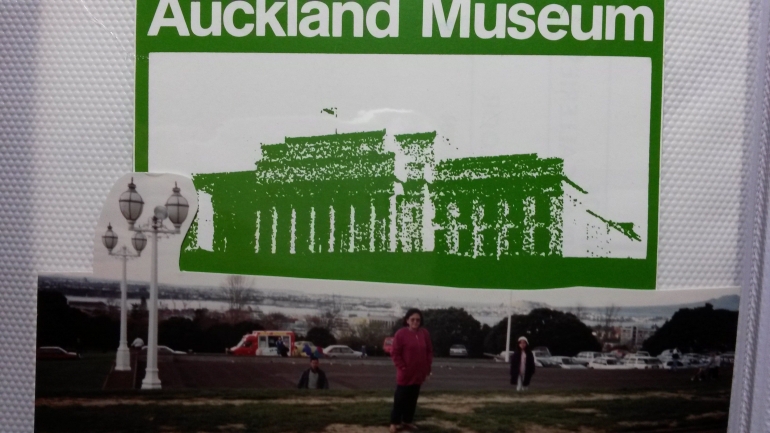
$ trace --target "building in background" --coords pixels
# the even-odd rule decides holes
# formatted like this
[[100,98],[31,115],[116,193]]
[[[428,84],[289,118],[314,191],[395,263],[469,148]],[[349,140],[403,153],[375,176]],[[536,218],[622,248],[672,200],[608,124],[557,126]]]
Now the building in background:
[[[435,161],[436,131],[388,136],[385,130],[307,137],[288,137],[281,143],[262,146],[262,156],[254,171],[227,173],[196,174],[193,179],[200,196],[201,206],[184,250],[201,250],[242,255],[296,255],[352,253],[433,253],[471,258],[515,256],[562,256],[565,184],[580,194],[587,193],[565,176],[563,159],[526,154],[459,158]],[[586,209],[590,223],[633,240],[638,238],[631,223],[614,223]]]
[[652,336],[656,330],[655,328],[646,328],[635,326],[623,326],[620,330],[620,344],[627,346],[630,348],[640,348],[645,340]]

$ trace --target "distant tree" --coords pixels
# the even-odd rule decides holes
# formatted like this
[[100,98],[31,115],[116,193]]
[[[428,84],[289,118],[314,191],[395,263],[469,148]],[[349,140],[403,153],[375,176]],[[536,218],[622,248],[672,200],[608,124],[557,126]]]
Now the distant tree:
[[[525,336],[529,342],[531,347],[547,346],[553,355],[573,356],[582,351],[601,351],[601,345],[593,335],[591,329],[580,321],[574,314],[543,308],[532,310],[528,315],[513,315],[511,321],[511,350],[516,347],[516,342],[520,336]],[[492,328],[487,335],[484,346],[485,351],[489,353],[499,353],[505,349],[505,339],[507,331],[507,318],[501,321]]]
[[602,316],[602,322],[605,330],[610,330],[614,325],[617,320],[619,311],[619,307],[613,304],[604,308]]
[[468,347],[469,353],[473,356],[482,356],[485,351],[485,347],[486,339],[492,329],[488,324],[483,324],[481,328],[478,338],[474,339],[469,348]]
[[580,320],[582,321],[585,313],[585,309],[583,305],[579,303],[573,308],[573,309],[572,313]]
[[280,312],[273,312],[260,317],[260,322],[265,329],[272,330],[282,330],[286,329],[289,325],[293,323],[293,319]]
[[260,323],[246,321],[234,324],[224,323],[215,323],[206,329],[200,331],[200,337],[196,339],[195,343],[192,349],[196,352],[213,353],[223,353],[225,349],[237,345],[245,335],[257,330],[263,329]]
[[241,319],[243,315],[238,313],[242,312],[247,305],[260,302],[261,298],[261,294],[253,288],[251,279],[242,275],[230,275],[225,280],[220,290],[228,303],[228,310],[235,319]]
[[655,355],[667,349],[677,348],[681,351],[691,352],[701,352],[714,350],[721,351],[730,351],[735,349],[738,320],[738,312],[713,308],[713,304],[707,303],[702,307],[680,309],[659,329],[643,343],[643,349]]
[[201,330],[196,325],[194,321],[186,318],[178,317],[172,317],[159,323],[158,336],[158,342],[159,344],[168,346],[176,350],[180,350],[184,351],[193,350],[198,344],[201,337]]
[[316,346],[326,347],[337,343],[337,340],[331,332],[326,328],[318,327],[314,327],[309,330],[306,336],[306,339],[312,342]]
[[315,315],[306,315],[304,318],[305,323],[308,329],[315,327],[324,327],[325,323],[324,319],[319,316]]
[[368,355],[380,354],[382,347],[385,338],[391,335],[389,326],[381,322],[366,322],[351,327],[349,332],[342,336],[339,341],[341,344],[345,344],[358,351],[362,346],[366,346]]
[[95,350],[106,351],[116,349],[119,341],[119,321],[106,315],[89,316],[79,310],[69,306],[64,295],[55,291],[39,291],[38,296],[37,337],[37,346],[54,345],[78,351],[87,350]]
[[481,356],[483,351],[483,344],[485,336],[482,332],[481,324],[463,309],[451,307],[443,309],[430,309],[423,311],[424,321],[423,326],[430,332],[435,355],[448,356],[450,347],[455,344],[461,344],[465,346],[471,356]]
[[37,329],[37,346],[44,346],[51,345],[74,349],[78,342],[83,337],[82,333],[87,317],[80,311],[69,307],[66,297],[57,291],[47,290],[40,290],[38,294]]
[[341,316],[343,308],[342,304],[338,302],[337,297],[333,295],[331,301],[322,308],[320,317],[322,322],[321,327],[325,328],[332,332],[338,329],[341,321]]

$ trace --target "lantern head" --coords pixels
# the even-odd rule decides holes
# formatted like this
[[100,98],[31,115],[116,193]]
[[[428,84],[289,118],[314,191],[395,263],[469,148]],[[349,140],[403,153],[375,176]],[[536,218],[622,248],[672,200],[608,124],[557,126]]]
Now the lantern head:
[[118,241],[118,237],[112,229],[111,224],[108,224],[108,228],[104,235],[102,236],[102,240],[105,247],[111,252],[116,246]]
[[129,228],[132,229],[135,222],[141,215],[144,203],[142,198],[136,190],[136,186],[133,182],[133,177],[131,181],[128,185],[128,190],[121,194],[119,201],[120,211],[129,224]]
[[146,247],[147,239],[143,232],[135,232],[132,238],[132,244],[137,253],[141,254],[142,250]]
[[180,193],[180,189],[175,182],[175,186],[172,190],[173,192],[167,201],[165,206],[168,211],[168,216],[170,220],[174,225],[177,230],[181,227],[181,225],[185,220],[188,214],[189,208],[188,202]]

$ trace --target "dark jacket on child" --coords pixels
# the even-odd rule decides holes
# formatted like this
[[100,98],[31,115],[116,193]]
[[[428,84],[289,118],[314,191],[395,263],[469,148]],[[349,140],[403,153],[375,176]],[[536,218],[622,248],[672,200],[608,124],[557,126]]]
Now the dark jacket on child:
[[[511,355],[510,361],[511,367],[510,371],[511,377],[511,385],[517,385],[520,370],[522,354],[521,349],[517,347]],[[526,357],[525,370],[522,382],[522,386],[529,386],[532,377],[535,371],[535,362],[534,355],[528,347],[525,350]]]

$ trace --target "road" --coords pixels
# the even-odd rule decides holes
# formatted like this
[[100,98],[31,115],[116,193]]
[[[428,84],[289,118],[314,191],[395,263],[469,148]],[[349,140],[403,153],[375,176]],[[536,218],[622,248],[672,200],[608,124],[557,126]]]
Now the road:
[[[307,358],[272,358],[238,357],[219,355],[178,355],[159,357],[159,373],[164,389],[227,388],[236,389],[295,388],[301,374],[308,366]],[[664,370],[566,370],[555,368],[538,368],[532,382],[532,389],[549,390],[591,389],[596,390],[646,389],[673,390],[692,387],[690,380],[694,370],[680,370],[675,372]],[[487,360],[435,359],[433,367],[433,374],[424,386],[424,390],[489,390],[510,389],[508,365]],[[356,359],[346,360],[322,359],[321,365],[334,389],[392,389],[395,385],[395,368],[388,358],[374,358],[363,360]],[[135,385],[139,383],[144,375],[141,359],[138,370],[133,376]],[[724,368],[719,379],[728,383],[731,379],[731,370]]]

